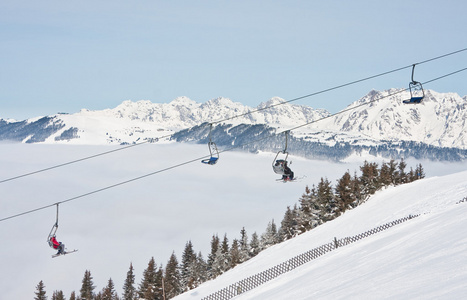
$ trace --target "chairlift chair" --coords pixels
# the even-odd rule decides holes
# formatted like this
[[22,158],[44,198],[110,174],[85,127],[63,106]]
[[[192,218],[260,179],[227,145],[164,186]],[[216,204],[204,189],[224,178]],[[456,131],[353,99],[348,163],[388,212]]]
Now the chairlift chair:
[[212,124],[208,124],[210,125],[209,135],[209,139],[208,146],[210,154],[210,157],[206,159],[203,159],[201,162],[205,164],[212,165],[216,164],[219,158],[219,152],[217,146],[212,140],[211,134],[212,130]]
[[419,104],[425,96],[423,88],[421,83],[413,79],[414,75],[415,64],[413,64],[412,73],[412,80],[409,84],[409,87],[411,98],[402,102],[405,104]]
[[285,165],[287,162],[288,154],[287,149],[288,135],[289,131],[286,131],[285,134],[286,137],[285,146],[284,150],[279,151],[276,155],[272,163],[272,167],[274,172],[277,174],[281,175],[285,175]]

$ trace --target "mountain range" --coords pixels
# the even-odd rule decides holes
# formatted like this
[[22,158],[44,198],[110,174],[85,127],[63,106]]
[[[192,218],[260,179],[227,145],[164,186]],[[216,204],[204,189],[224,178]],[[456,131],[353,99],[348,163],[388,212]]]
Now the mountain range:
[[409,93],[400,88],[381,91],[373,90],[338,113],[332,114],[326,110],[288,103],[277,96],[253,108],[226,98],[213,99],[203,103],[198,103],[186,97],[179,97],[169,103],[159,104],[144,100],[135,102],[129,100],[112,109],[93,111],[84,109],[74,114],[59,113],[54,115],[18,121],[0,119],[0,139],[28,143],[109,144],[130,144],[146,141],[168,142],[173,141],[185,141],[206,142],[209,132],[207,124],[214,123],[212,136],[218,146],[242,145],[241,148],[251,151],[277,151],[284,148],[284,131],[291,130],[289,145],[298,154],[306,157],[340,159],[355,153],[364,152],[396,158],[411,156],[441,160],[457,160],[467,158],[467,96],[462,97],[454,93],[440,93],[430,90],[425,90],[425,97],[421,104],[402,104],[403,100],[410,98]]

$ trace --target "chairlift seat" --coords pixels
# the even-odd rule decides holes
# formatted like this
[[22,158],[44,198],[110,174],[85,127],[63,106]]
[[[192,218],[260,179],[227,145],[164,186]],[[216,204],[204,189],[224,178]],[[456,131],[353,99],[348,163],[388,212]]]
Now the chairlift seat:
[[202,163],[212,165],[216,164],[218,160],[218,157],[210,157],[209,159],[205,159],[201,161]]

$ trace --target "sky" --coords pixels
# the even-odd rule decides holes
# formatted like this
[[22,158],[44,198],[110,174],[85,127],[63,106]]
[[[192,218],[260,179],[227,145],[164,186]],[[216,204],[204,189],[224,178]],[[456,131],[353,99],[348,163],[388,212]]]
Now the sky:
[[[201,103],[220,96],[253,107],[276,96],[289,100],[364,78],[403,67],[462,49],[467,48],[466,19],[467,2],[461,0],[433,1],[398,0],[394,1],[195,1],[130,1],[115,0],[67,2],[59,1],[7,1],[0,2],[0,118],[23,119],[62,112],[73,113],[83,109],[98,110],[115,107],[125,100],[149,100],[156,103],[167,103],[182,95]],[[337,112],[374,89],[407,88],[411,74],[411,67],[391,74],[334,91],[303,99],[295,103]],[[457,54],[417,66],[414,79],[423,82],[467,67],[467,50]],[[439,92],[455,92],[462,96],[467,96],[466,71],[424,86]]]

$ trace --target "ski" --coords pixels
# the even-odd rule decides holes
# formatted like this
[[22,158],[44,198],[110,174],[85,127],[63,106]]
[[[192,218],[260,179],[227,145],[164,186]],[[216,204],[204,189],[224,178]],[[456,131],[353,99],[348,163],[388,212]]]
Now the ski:
[[284,183],[291,182],[297,182],[304,178],[306,178],[306,176],[302,176],[300,177],[294,177],[292,180],[288,179],[285,180],[281,178],[280,179],[276,179],[276,181]]
[[79,250],[75,249],[70,251],[65,251],[65,252],[60,254],[56,254],[52,255],[52,258],[59,257],[57,256],[62,256],[73,253],[78,251]]

